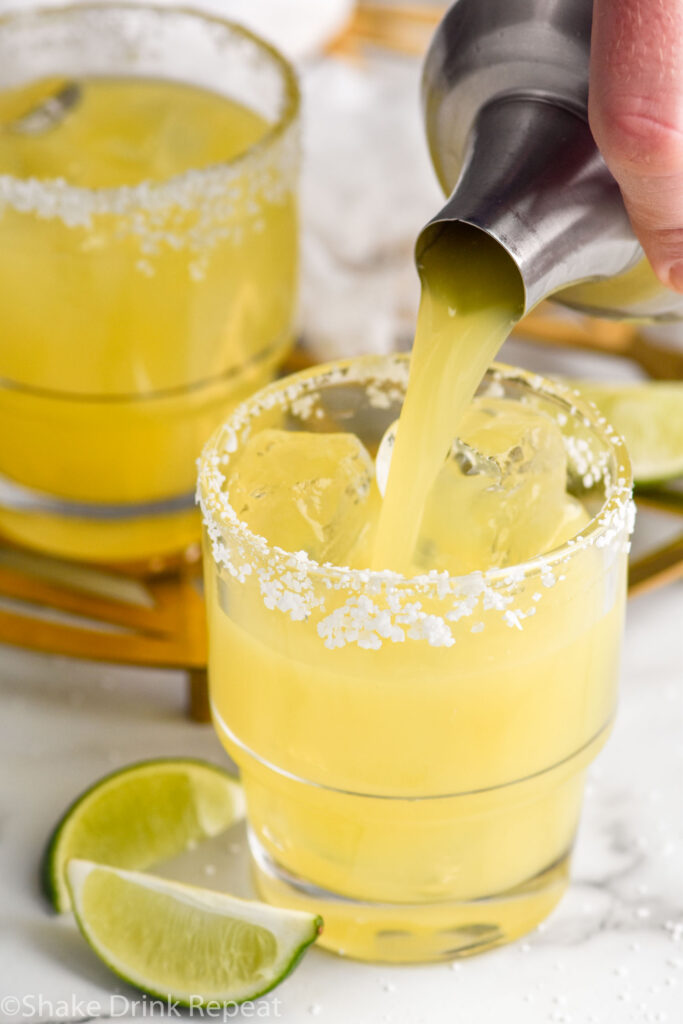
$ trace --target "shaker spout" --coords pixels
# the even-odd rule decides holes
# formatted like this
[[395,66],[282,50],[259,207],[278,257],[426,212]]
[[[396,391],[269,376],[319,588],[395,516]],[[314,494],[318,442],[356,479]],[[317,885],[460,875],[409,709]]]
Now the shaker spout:
[[637,263],[642,253],[631,229],[618,186],[605,167],[586,122],[571,111],[533,97],[515,96],[499,98],[483,107],[472,126],[462,172],[447,203],[419,234],[416,250],[417,259],[440,225],[462,221],[488,233],[507,251],[519,269],[524,288],[525,313],[543,299],[568,286],[619,275]]
[[663,287],[655,276],[631,228],[618,186],[602,159],[589,129],[587,111],[592,0],[454,0],[436,31],[423,68],[423,108],[432,161],[448,201],[417,237],[417,259],[442,225],[457,222],[469,223],[495,238],[516,263],[524,285],[525,312],[546,297],[600,316],[648,319],[683,319],[683,296]]

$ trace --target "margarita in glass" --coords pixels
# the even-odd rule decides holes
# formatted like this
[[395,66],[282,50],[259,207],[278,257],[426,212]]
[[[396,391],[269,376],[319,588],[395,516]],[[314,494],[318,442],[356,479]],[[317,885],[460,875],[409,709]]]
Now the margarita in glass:
[[[292,70],[276,52],[241,28],[194,12],[113,5],[14,14],[0,23],[0,330],[0,431],[13,440],[0,451],[0,531],[17,540],[57,554],[97,560],[133,560],[180,549],[199,535],[193,504],[194,462],[205,439],[230,407],[270,379],[292,341],[297,271],[297,88]],[[69,84],[72,99],[51,120],[44,113]],[[22,50],[21,67],[8,55]]]
[[387,961],[435,959],[486,949],[530,930],[552,909],[566,887],[569,858],[580,812],[586,767],[603,744],[614,715],[631,511],[629,463],[622,444],[605,423],[566,388],[502,366],[486,374],[431,482],[410,551],[385,548],[402,570],[368,568],[377,553],[397,446],[392,445],[408,382],[408,358],[365,358],[312,370],[269,387],[238,409],[203,451],[199,487],[206,528],[206,591],[209,615],[211,700],[217,733],[240,767],[247,798],[252,854],[259,891],[271,902],[316,909],[326,920],[321,942],[350,956]]

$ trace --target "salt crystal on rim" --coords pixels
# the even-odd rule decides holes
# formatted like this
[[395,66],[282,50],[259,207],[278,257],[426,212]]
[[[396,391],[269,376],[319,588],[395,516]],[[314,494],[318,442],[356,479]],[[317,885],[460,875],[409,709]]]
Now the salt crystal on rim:
[[[401,643],[407,638],[423,641],[435,648],[448,648],[457,641],[449,625],[476,612],[500,613],[505,624],[521,631],[523,620],[536,611],[509,607],[527,578],[539,577],[545,589],[560,585],[552,567],[566,563],[587,547],[623,549],[633,522],[633,505],[622,466],[615,485],[609,473],[609,451],[595,452],[584,438],[565,438],[570,457],[581,462],[604,487],[606,496],[599,516],[569,544],[551,553],[503,570],[478,571],[458,578],[434,571],[408,578],[389,570],[381,572],[317,563],[304,552],[291,553],[269,545],[265,538],[252,533],[231,507],[225,488],[230,459],[258,416],[272,409],[289,409],[297,402],[301,410],[309,410],[311,401],[324,387],[349,384],[376,385],[378,377],[404,391],[408,375],[408,361],[405,356],[380,357],[374,356],[302,372],[285,384],[275,383],[235,409],[228,422],[207,445],[200,461],[199,501],[216,564],[244,583],[254,571],[264,604],[298,622],[316,615],[317,634],[329,649],[353,644],[366,649],[379,649],[384,642]],[[489,380],[530,381],[525,372],[496,367]],[[556,384],[550,385],[560,398],[567,394],[567,389]],[[468,629],[469,634],[483,633],[483,621]],[[434,602],[446,607],[442,614],[434,614]],[[536,590],[531,598],[537,603],[543,595]]]

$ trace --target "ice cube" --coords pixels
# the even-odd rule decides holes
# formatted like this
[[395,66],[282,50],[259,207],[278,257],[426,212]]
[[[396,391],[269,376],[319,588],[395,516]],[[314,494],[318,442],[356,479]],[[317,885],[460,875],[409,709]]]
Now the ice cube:
[[461,444],[455,444],[431,491],[426,505],[415,555],[417,569],[446,569],[453,574],[506,566],[528,559],[555,546],[561,530],[580,522],[575,509],[567,510],[568,498],[566,491],[567,458],[561,432],[556,423],[541,411],[502,399],[479,398],[473,402],[461,427]]
[[575,536],[590,522],[591,517],[585,507],[579,499],[567,494],[562,510],[561,517],[557,524],[556,530],[553,536],[549,538],[541,553],[552,550],[562,545]]
[[237,515],[247,523],[252,531],[264,537],[272,544],[292,552],[304,551],[314,560],[345,565],[352,549],[359,547],[370,528],[374,467],[371,457],[359,439],[351,433],[314,433],[266,429],[254,435],[245,443],[226,484],[229,500]]
[[[476,472],[499,478],[500,474],[499,468],[493,459],[486,458],[483,454],[461,439],[456,439],[452,442],[450,457],[454,459],[463,472],[470,475]],[[378,448],[375,464],[375,472],[378,489],[382,499],[385,494],[397,431],[399,421],[395,420],[385,432]]]

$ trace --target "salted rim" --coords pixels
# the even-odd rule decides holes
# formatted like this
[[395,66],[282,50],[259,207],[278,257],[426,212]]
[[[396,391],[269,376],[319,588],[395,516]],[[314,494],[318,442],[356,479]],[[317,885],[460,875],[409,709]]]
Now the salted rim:
[[[466,590],[469,581],[493,590],[538,573],[543,574],[589,546],[605,547],[626,528],[631,532],[634,514],[630,460],[624,441],[592,402],[582,398],[576,389],[527,371],[499,363],[493,363],[487,374],[493,381],[502,379],[523,382],[533,391],[548,395],[564,404],[571,415],[580,417],[613,452],[619,477],[607,483],[608,494],[600,509],[579,533],[559,547],[514,565],[453,576],[436,570],[410,577],[391,570],[361,569],[317,562],[304,552],[292,552],[270,544],[265,538],[251,531],[231,506],[222,490],[226,477],[221,468],[239,447],[238,437],[257,415],[277,405],[285,408],[328,383],[407,382],[410,355],[406,353],[386,356],[364,356],[323,364],[276,381],[239,405],[206,444],[198,461],[197,499],[208,531],[213,541],[213,558],[220,563],[215,542],[226,529],[239,537],[261,559],[290,568],[294,560],[297,570],[358,591],[387,588],[441,597]],[[216,515],[213,506],[218,506],[221,515]]]
[[[155,205],[181,183],[189,182],[197,186],[215,179],[218,171],[230,172],[230,176],[247,160],[259,157],[262,151],[270,149],[295,121],[300,109],[301,96],[296,73],[292,65],[276,48],[252,31],[229,19],[184,6],[164,6],[147,3],[131,3],[121,2],[102,4],[70,4],[59,6],[20,8],[0,15],[0,33],[6,24],[50,17],[86,14],[98,16],[114,11],[152,12],[162,17],[172,17],[179,14],[206,23],[219,25],[236,35],[251,42],[279,67],[284,87],[282,109],[277,119],[260,138],[232,159],[189,170],[156,183],[147,179],[131,185],[92,188],[71,184],[62,178],[25,178],[0,173],[0,186],[13,183],[30,186],[33,197],[55,194],[75,201],[80,200],[91,206],[90,214],[112,213],[120,215],[146,208],[152,199]],[[0,201],[7,202],[8,197],[0,193]]]

